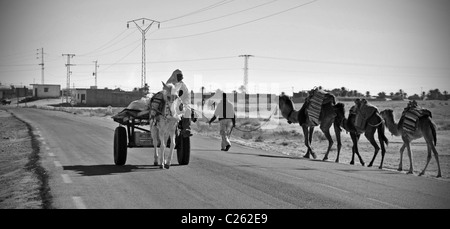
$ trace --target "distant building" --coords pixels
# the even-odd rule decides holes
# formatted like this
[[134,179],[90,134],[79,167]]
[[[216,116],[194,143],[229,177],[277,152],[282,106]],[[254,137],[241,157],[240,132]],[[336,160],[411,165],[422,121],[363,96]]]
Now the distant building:
[[80,105],[90,107],[104,107],[108,106],[117,107],[125,107],[129,105],[132,101],[138,100],[145,96],[143,93],[136,91],[129,92],[125,91],[106,89],[82,89],[73,89],[71,95],[72,93],[72,102],[76,105]]
[[61,87],[60,85],[48,84],[31,84],[32,88],[33,87],[32,91],[33,93],[33,97],[40,98],[59,98],[61,94]]
[[0,99],[5,98],[12,98],[14,94],[14,90],[9,86],[4,85],[0,85]]

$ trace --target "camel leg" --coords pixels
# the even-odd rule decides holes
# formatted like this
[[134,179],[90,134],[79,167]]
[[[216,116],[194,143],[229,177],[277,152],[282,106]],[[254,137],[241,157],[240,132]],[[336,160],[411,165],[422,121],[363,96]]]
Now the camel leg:
[[427,161],[425,166],[423,170],[422,169],[422,173],[421,171],[419,175],[420,176],[424,175],[429,163],[431,160],[432,155],[431,154],[431,148],[429,142],[427,142],[427,153],[428,153],[427,157]]
[[357,143],[358,144],[357,134],[350,132],[351,139],[353,144],[352,147],[352,158],[350,164],[353,165],[354,165],[354,158],[355,154],[359,154],[358,151]]
[[321,124],[321,129],[327,139],[329,143],[327,151],[323,159],[323,161],[324,161],[328,160],[328,156],[330,151],[332,147],[334,142],[333,141],[329,130],[330,126],[326,125],[327,126],[322,126]]
[[357,143],[356,134],[352,133],[350,133],[351,139],[353,144],[352,147],[352,158],[350,164],[353,165],[354,165],[354,157],[357,152]]
[[[372,128],[368,130],[367,130],[365,134],[365,136],[369,141],[375,149],[374,155],[371,161],[368,166],[369,167],[371,167],[373,164],[380,149],[376,141],[375,140],[374,136],[376,128]],[[382,164],[380,164],[379,168],[382,169]]]
[[420,172],[419,176],[424,175],[430,161],[431,161],[431,157],[432,157],[431,153],[432,151],[434,155],[438,166],[438,172],[437,177],[441,177],[441,172],[439,160],[438,155],[438,153],[434,145],[433,146],[433,141],[427,141],[428,152],[426,165],[425,166],[421,173]]
[[349,163],[353,165],[354,163],[354,157],[355,153],[357,155],[360,162],[362,166],[365,166],[365,163],[362,158],[359,152],[358,145],[359,140],[360,136],[359,134],[354,133],[350,133],[352,140],[353,144],[352,151],[352,161]]
[[400,149],[400,160],[399,164],[398,171],[402,171],[402,166],[403,154],[406,147],[406,143],[404,143]]
[[381,158],[380,169],[382,168],[384,161],[385,154],[386,152],[385,143],[384,138],[385,140],[384,129],[384,125],[380,125],[378,128],[378,136],[380,144],[381,150]]
[[313,150],[311,146],[312,144],[314,129],[315,127],[313,126],[309,128],[309,136],[310,152],[311,156],[312,154],[313,159],[316,159],[317,157]]
[[335,124],[334,128],[335,130],[335,134],[337,142],[337,157],[335,161],[337,163],[339,163],[340,151],[342,146],[341,137],[341,132],[339,127],[338,124]]
[[413,159],[411,149],[409,140],[408,142],[407,140],[406,145],[407,150],[410,163],[410,168],[408,172],[406,173],[409,174],[413,174]]
[[438,168],[438,172],[437,177],[439,177],[437,178],[442,177],[441,172],[440,164],[439,162],[438,153],[434,145],[432,144],[431,143],[431,148],[434,154],[436,162],[437,162]]
[[311,146],[311,142],[309,136],[310,136],[309,133],[308,127],[304,125],[305,126],[302,126],[303,133],[304,137],[305,145],[307,148],[307,152],[304,156],[304,158],[310,158],[310,154],[312,151]]

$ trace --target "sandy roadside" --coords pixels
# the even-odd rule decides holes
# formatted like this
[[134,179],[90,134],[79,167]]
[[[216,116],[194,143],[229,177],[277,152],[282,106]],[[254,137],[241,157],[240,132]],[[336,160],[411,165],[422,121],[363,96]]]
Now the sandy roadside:
[[32,127],[9,113],[6,109],[0,109],[0,209],[34,209],[51,208],[51,199],[48,184],[48,178],[45,170],[41,167],[39,159],[39,144],[32,131]]

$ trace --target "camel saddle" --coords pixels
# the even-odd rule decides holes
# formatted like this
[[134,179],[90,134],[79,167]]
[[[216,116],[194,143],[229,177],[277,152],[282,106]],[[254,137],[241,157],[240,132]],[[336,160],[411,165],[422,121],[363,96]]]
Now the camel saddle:
[[[302,108],[303,112],[305,113],[304,117],[307,117],[308,117],[311,123],[315,126],[319,125],[320,123],[319,118],[320,120],[320,116],[322,109],[322,105],[330,103],[335,104],[335,97],[331,94],[322,90],[316,89],[314,89],[310,91],[310,95],[305,100],[305,102]],[[300,124],[300,125],[306,122],[305,118],[303,120],[299,118]]]
[[418,120],[423,117],[432,117],[432,112],[424,108],[418,107],[407,107],[403,112],[399,124],[407,133],[412,134],[417,130]]
[[368,104],[363,104],[359,107],[357,106],[353,106],[350,112],[352,112],[356,115],[354,124],[357,131],[361,133],[365,132],[366,127],[368,122],[368,119],[378,112],[378,108],[375,106],[371,104],[367,103]]

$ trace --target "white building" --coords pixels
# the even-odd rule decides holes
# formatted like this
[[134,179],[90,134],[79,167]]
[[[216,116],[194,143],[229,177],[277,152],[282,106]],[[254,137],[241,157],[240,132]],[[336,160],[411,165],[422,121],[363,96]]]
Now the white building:
[[60,85],[46,84],[31,84],[31,85],[33,88],[33,97],[42,98],[59,98],[61,95],[61,87]]

